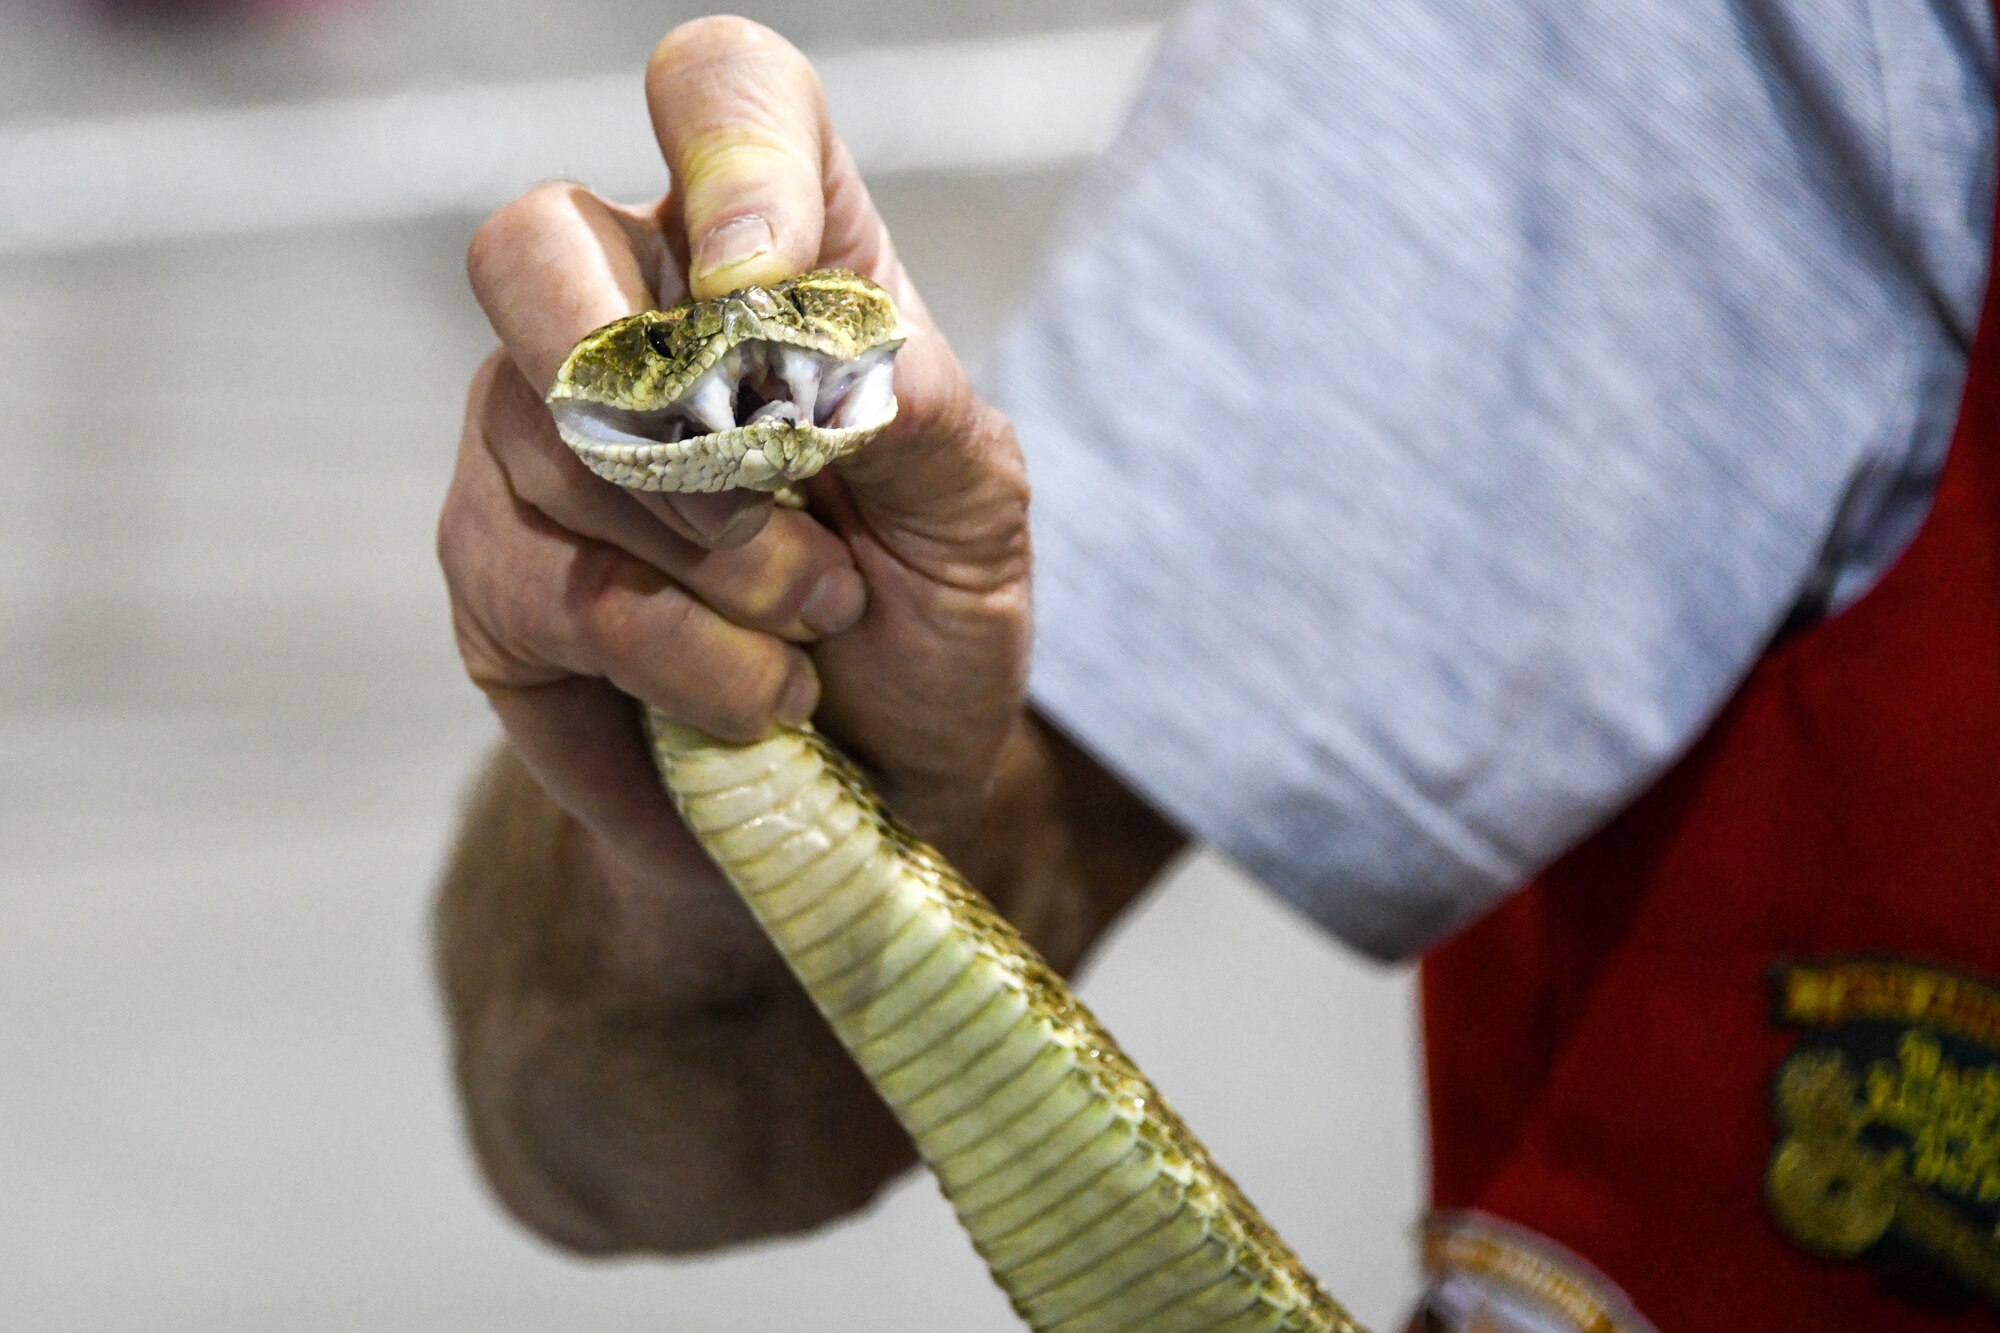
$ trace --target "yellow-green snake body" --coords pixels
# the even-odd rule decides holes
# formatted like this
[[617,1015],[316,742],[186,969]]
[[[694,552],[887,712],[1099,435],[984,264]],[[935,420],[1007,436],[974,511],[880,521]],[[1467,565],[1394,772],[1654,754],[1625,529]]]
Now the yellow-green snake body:
[[[1024,1322],[1046,1333],[1359,1333],[1055,973],[975,889],[885,810],[850,763],[811,727],[781,727],[748,746],[719,741],[649,709],[647,727],[662,782],[695,835],[735,886],[844,1044],[909,1132],[978,1250]],[[787,487],[877,434],[895,415],[889,370],[903,334],[888,296],[863,277],[830,270],[616,323],[587,337],[565,363],[548,398],[564,437],[599,474],[624,485],[656,490]]]

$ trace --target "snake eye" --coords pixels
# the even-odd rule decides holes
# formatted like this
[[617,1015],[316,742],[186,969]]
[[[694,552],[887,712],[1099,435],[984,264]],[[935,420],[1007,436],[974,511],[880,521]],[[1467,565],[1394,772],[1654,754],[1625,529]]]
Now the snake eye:
[[674,356],[672,334],[674,326],[656,323],[648,326],[645,336],[650,347],[663,358],[670,358]]

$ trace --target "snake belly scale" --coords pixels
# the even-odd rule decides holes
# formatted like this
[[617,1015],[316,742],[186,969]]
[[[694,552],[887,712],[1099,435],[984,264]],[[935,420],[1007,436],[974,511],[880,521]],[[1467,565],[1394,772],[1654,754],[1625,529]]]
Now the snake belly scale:
[[[811,727],[778,727],[750,745],[723,742],[648,709],[647,732],[664,786],[697,838],[737,889],[843,1043],[905,1127],[1018,1315],[1046,1333],[1359,1333],[1056,974],[983,897],[886,810],[851,763]],[[785,489],[879,433],[896,414],[889,376],[903,333],[887,293],[858,275],[830,270],[622,320],[584,338],[559,372],[548,400],[564,439],[599,476],[652,490]]]

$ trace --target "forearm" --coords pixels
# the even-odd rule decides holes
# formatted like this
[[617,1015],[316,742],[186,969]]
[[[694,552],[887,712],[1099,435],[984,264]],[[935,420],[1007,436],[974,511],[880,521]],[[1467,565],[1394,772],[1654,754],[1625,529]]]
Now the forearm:
[[1010,737],[976,831],[960,844],[940,846],[965,877],[984,892],[1060,971],[1071,972],[1105,930],[1156,876],[1183,844],[1183,834],[1051,724],[1029,711]]
[[[912,1159],[908,1144],[733,896],[698,873],[632,866],[611,856],[550,800],[506,750],[483,774],[439,892],[438,947],[460,1093],[476,1153],[496,1192],[521,1219],[560,1244],[589,1252],[691,1250],[814,1225],[859,1206]],[[1027,716],[1009,739],[973,832],[945,849],[1059,967],[1069,969],[1180,845],[1174,829],[1054,730]]]

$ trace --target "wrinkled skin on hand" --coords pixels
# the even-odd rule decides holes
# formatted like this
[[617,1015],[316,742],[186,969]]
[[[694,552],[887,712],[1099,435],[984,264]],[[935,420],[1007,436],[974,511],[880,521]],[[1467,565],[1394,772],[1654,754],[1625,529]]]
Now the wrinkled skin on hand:
[[[719,736],[749,739],[771,721],[812,717],[869,771],[904,820],[979,879],[979,837],[1004,754],[1022,743],[1030,609],[1026,479],[1009,422],[978,397],[895,257],[886,229],[829,122],[812,68],[783,38],[741,19],[710,19],[677,27],[656,49],[645,79],[650,113],[676,192],[642,208],[613,205],[572,184],[546,184],[499,210],[475,235],[467,261],[474,289],[502,344],[477,373],[437,540],[465,669],[490,699],[510,741],[478,801],[543,802],[548,817],[531,844],[461,847],[441,905],[440,928],[461,1080],[482,1161],[503,1198],[531,1224],[576,1249],[686,1249],[807,1226],[855,1206],[910,1160],[907,1145],[662,796],[634,720],[634,697]],[[567,351],[588,332],[627,315],[820,267],[852,268],[889,290],[909,333],[894,370],[899,414],[881,439],[808,484],[809,511],[773,510],[766,495],[635,495],[591,475],[558,437],[540,397]],[[553,845],[561,858],[541,885],[492,904],[492,861]],[[1033,937],[1061,909],[1000,900]],[[1059,966],[1073,960],[1084,936],[1042,942]]]

